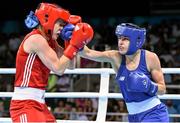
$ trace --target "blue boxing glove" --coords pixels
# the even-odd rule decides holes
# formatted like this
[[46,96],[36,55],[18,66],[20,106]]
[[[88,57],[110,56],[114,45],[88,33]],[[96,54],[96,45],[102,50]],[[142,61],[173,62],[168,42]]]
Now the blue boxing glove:
[[25,20],[25,24],[29,29],[34,28],[39,24],[39,20],[38,19],[34,13],[33,11],[30,11],[29,15],[27,15],[27,18]]
[[68,24],[65,26],[64,27],[61,31],[60,36],[64,41],[69,41],[71,39],[73,30],[74,30],[75,26],[74,25],[69,23],[70,24]]
[[145,74],[138,72],[131,72],[128,77],[127,80],[126,86],[127,86],[128,91],[135,92],[144,92],[152,96],[156,95],[158,90],[158,85],[149,79]]

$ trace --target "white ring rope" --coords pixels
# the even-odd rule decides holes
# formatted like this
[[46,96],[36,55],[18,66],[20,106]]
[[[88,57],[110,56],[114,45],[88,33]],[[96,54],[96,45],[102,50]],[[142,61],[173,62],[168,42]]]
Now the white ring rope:
[[[70,92],[52,93],[45,93],[45,97],[48,98],[55,98],[53,97],[60,98],[97,98],[99,99],[98,104],[98,109],[96,121],[82,121],[64,120],[57,120],[58,122],[63,123],[119,123],[117,122],[111,122],[105,121],[107,109],[108,98],[118,98],[122,99],[122,94],[118,93],[109,93],[109,82],[110,74],[115,74],[114,70],[109,68],[85,68],[81,69],[67,70],[66,69],[65,74],[99,74],[101,75],[100,86],[100,90],[98,93],[94,92]],[[180,68],[164,68],[162,69],[164,74],[180,74]],[[158,97],[161,99],[175,99],[180,100],[180,95],[174,94],[166,94]],[[0,70],[0,74],[15,74],[16,71],[15,68],[1,68]],[[0,92],[0,97],[12,97],[13,92]],[[6,121],[4,122],[11,121],[11,119],[9,118],[0,118],[0,119],[1,122]],[[52,71],[51,74],[54,74]]]
[[[109,93],[105,95],[106,94],[102,94],[94,92],[59,92],[61,93],[55,92],[46,92],[45,95],[46,98],[101,98],[99,97],[104,98],[102,97],[113,98],[122,99],[122,97],[123,99],[122,94],[118,93]],[[178,94],[164,94],[166,95],[157,96],[161,99],[167,99],[180,100],[180,95]],[[12,97],[13,93],[14,92],[0,92],[0,97],[10,97],[8,98]]]
[[[103,74],[101,73],[115,74],[114,70],[109,68],[84,68],[82,69],[83,68],[79,69],[69,70],[68,69],[64,72],[67,74]],[[180,74],[180,68],[162,68],[163,73],[166,74]],[[15,68],[1,68],[0,70],[0,74],[15,74],[15,70],[16,72]],[[51,73],[53,73],[52,71]]]

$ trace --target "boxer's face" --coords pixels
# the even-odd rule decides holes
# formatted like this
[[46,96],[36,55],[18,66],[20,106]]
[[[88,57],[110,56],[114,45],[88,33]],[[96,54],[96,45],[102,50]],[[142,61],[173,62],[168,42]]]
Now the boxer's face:
[[55,22],[54,29],[53,30],[52,39],[56,40],[60,35],[61,31],[63,28],[67,23],[62,20],[59,19],[59,20]]
[[118,47],[120,54],[124,55],[125,54],[127,53],[129,46],[130,42],[128,37],[123,36],[119,36],[121,37],[118,37]]

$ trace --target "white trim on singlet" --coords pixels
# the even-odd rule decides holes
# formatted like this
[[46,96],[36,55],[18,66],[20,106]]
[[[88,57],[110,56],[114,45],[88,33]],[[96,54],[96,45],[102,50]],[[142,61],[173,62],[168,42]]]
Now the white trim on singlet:
[[31,74],[32,68],[36,55],[35,53],[30,53],[28,56],[25,66],[24,71],[23,80],[21,84],[21,87],[27,87],[29,83],[29,81]]
[[44,105],[45,101],[44,97],[45,93],[45,90],[37,89],[38,88],[24,87],[15,87],[14,90],[13,97],[12,95],[12,100],[34,100],[40,102],[38,103],[43,103]]
[[20,114],[20,123],[27,123],[27,115],[26,114],[22,114],[21,116]]
[[154,96],[146,100],[139,102],[134,102],[126,103],[129,114],[136,114],[141,113],[150,109],[160,104],[161,103],[159,98],[156,96]]

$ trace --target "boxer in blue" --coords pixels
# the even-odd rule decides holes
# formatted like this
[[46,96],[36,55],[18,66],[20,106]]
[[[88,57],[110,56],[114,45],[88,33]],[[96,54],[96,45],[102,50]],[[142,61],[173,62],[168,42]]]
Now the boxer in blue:
[[112,66],[116,73],[116,79],[119,85],[129,113],[128,117],[130,122],[169,122],[168,111],[167,113],[167,108],[160,100],[157,95],[165,94],[166,90],[166,87],[162,70],[159,58],[156,54],[148,50],[142,49],[142,47],[145,41],[146,35],[146,29],[138,26],[131,23],[122,23],[116,27],[115,33],[118,39],[118,50],[103,51],[103,52],[92,50],[85,46],[81,52],[79,52],[79,55],[85,58],[93,60],[99,62],[109,62]]

